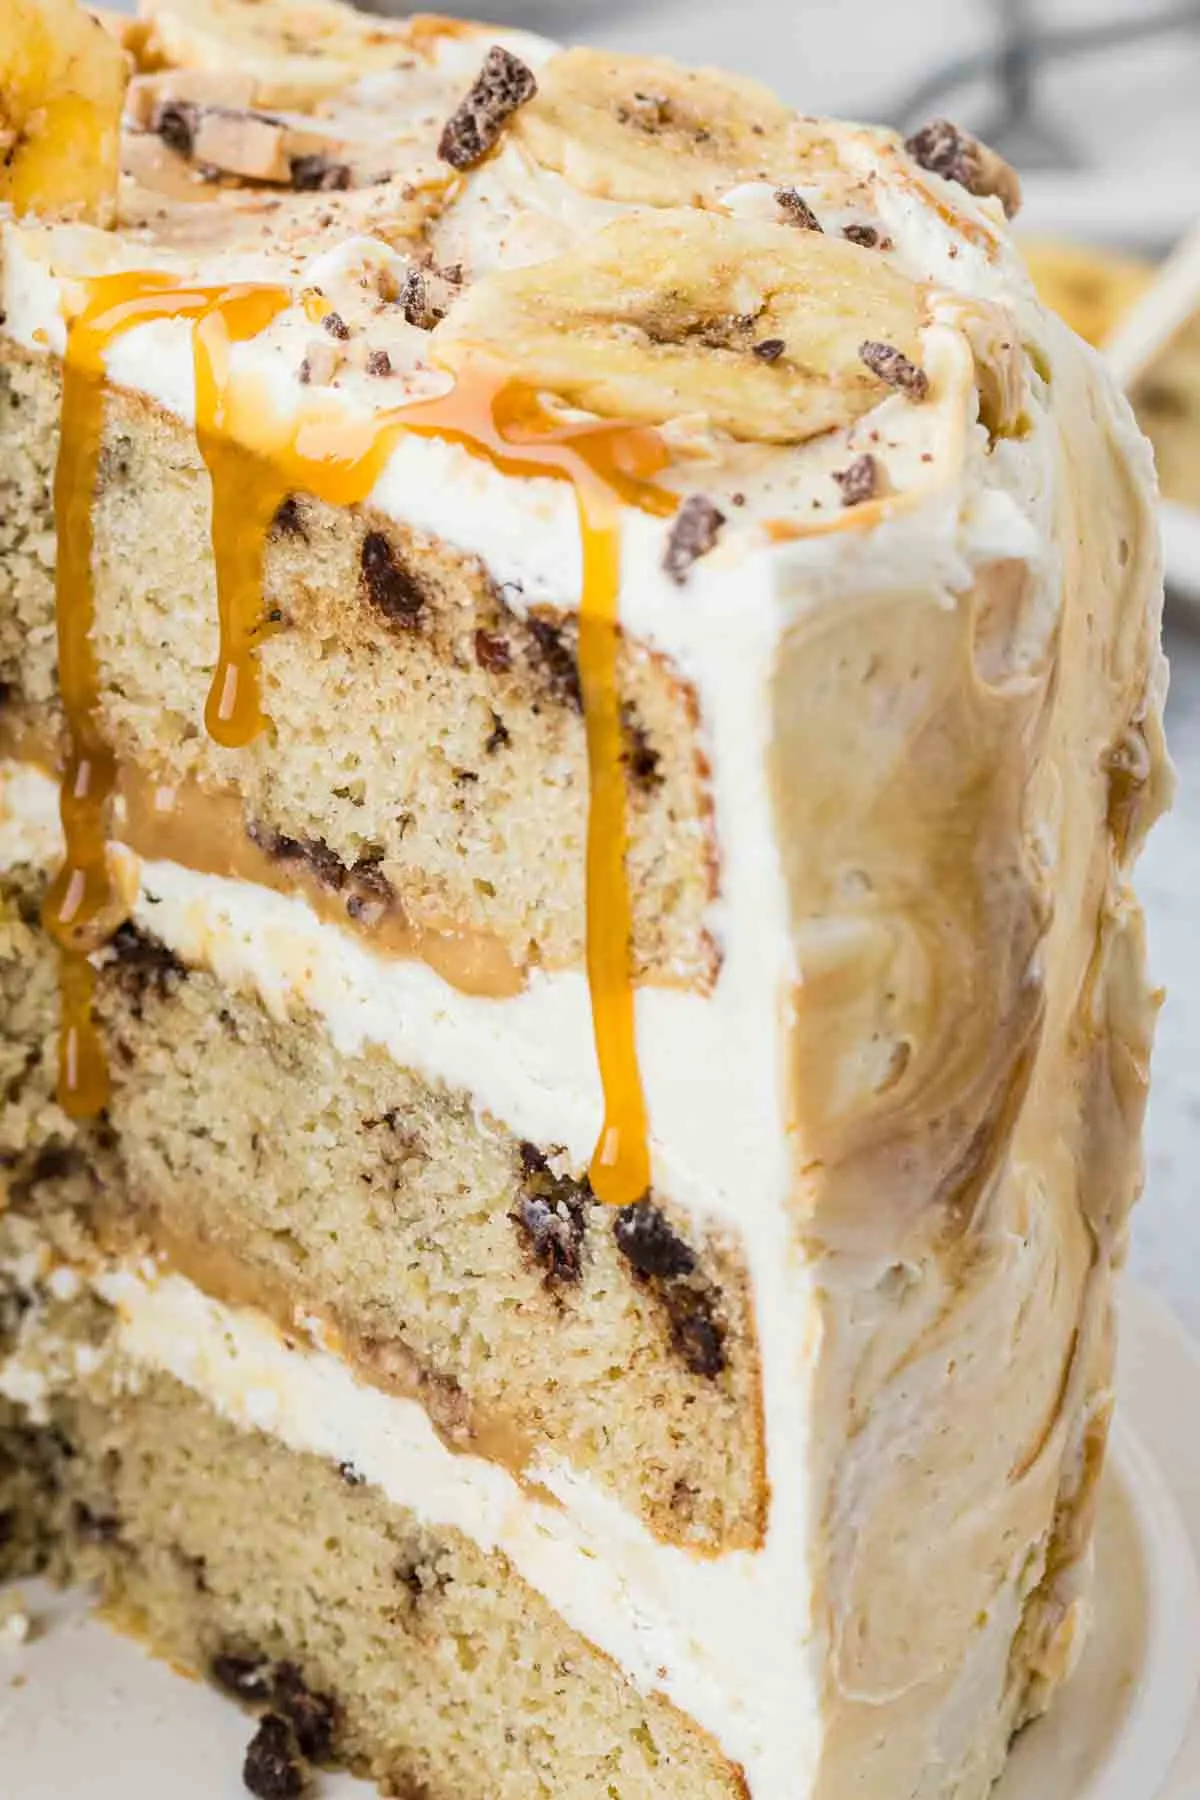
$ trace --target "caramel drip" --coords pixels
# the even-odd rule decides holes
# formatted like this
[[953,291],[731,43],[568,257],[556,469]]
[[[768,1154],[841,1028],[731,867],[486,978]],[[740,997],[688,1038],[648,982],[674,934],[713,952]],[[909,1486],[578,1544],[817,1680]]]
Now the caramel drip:
[[570,481],[579,511],[583,563],[579,663],[588,745],[590,795],[587,840],[587,962],[597,1056],[606,1116],[590,1169],[592,1188],[605,1203],[622,1207],[643,1198],[650,1185],[648,1121],[637,1053],[632,954],[632,909],[626,867],[628,840],[624,751],[617,672],[619,637],[620,541],[618,501],[664,516],[676,510],[676,499],[651,480],[667,466],[667,453],[658,435],[646,429],[611,423],[568,424],[551,416],[524,384],[469,371],[448,396],[404,408],[398,416],[405,430],[446,438],[489,460],[504,473]]
[[265,543],[273,519],[288,490],[283,472],[249,451],[230,431],[226,413],[231,400],[230,365],[232,346],[259,336],[292,299],[279,288],[256,287],[233,288],[220,293],[197,322],[193,332],[197,441],[213,487],[211,537],[216,578],[220,639],[217,663],[205,709],[205,726],[212,740],[228,748],[242,748],[256,737],[266,723],[259,701],[257,646],[272,628],[263,615],[262,580]]
[[59,797],[66,856],[45,900],[44,921],[62,951],[59,1100],[70,1116],[89,1116],[104,1106],[108,1092],[107,1070],[92,1017],[93,971],[87,957],[115,931],[126,910],[108,859],[108,812],[116,777],[116,762],[100,725],[98,677],[93,642],[94,612],[92,511],[98,479],[104,408],[104,353],[113,340],[137,325],[178,312],[179,297],[165,277],[154,275],[117,275],[89,283],[84,306],[69,329],[64,359],[61,434],[54,486],[57,545],[56,596],[59,684],[70,744]]

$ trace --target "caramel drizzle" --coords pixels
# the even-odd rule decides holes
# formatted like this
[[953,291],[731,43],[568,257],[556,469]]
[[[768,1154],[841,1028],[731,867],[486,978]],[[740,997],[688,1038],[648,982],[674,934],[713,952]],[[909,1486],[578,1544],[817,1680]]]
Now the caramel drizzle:
[[233,345],[257,337],[294,299],[287,290],[260,286],[181,290],[166,276],[116,276],[91,283],[88,302],[70,329],[64,368],[63,427],[55,494],[59,538],[58,619],[61,683],[71,745],[61,804],[67,856],[47,902],[47,924],[64,947],[60,1099],[78,1117],[98,1111],[108,1099],[108,1075],[92,1016],[94,977],[88,958],[126,914],[109,866],[107,821],[117,762],[100,729],[98,677],[93,646],[92,508],[97,483],[104,400],[104,350],[118,335],[154,317],[192,318],[198,443],[212,483],[212,537],[221,641],[204,720],[213,739],[229,748],[248,745],[268,724],[260,702],[257,649],[273,626],[262,614],[266,538],[279,506],[291,491],[305,491],[335,506],[359,504],[369,496],[399,434],[411,432],[457,443],[506,474],[568,481],[577,497],[583,568],[578,652],[590,768],[586,888],[587,966],[605,1115],[590,1171],[593,1190],[606,1203],[621,1207],[642,1198],[651,1184],[648,1121],[637,1053],[623,736],[618,681],[621,503],[667,517],[678,502],[652,480],[669,463],[665,447],[653,431],[612,422],[567,423],[549,414],[529,387],[504,375],[474,368],[446,394],[359,424],[318,410],[287,426],[276,423],[255,384],[230,380]]

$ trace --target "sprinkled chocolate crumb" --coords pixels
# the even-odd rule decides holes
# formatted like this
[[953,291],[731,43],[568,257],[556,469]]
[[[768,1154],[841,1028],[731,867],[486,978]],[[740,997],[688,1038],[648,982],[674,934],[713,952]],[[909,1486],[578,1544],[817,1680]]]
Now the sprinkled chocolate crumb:
[[689,497],[680,508],[671,527],[662,565],[669,577],[679,585],[683,585],[693,564],[713,549],[726,516],[703,495],[697,494]]
[[782,357],[786,348],[785,340],[778,338],[764,339],[753,347],[753,354],[760,360],[767,363],[773,363]]
[[905,149],[921,167],[948,180],[956,182],[978,197],[996,196],[1000,199],[1007,217],[1013,217],[1020,210],[1021,190],[1018,175],[1004,159],[946,119],[940,117],[906,140]]
[[824,230],[812,208],[799,192],[793,188],[783,187],[776,190],[775,195],[776,202],[788,217],[788,222],[802,229],[820,232]]
[[328,340],[317,340],[309,345],[299,367],[298,378],[302,385],[312,385],[325,386],[332,382],[339,366],[339,354]]
[[351,170],[347,164],[336,162],[321,153],[312,153],[291,158],[289,168],[291,183],[294,190],[302,192],[320,192],[343,191],[351,187]]
[[847,507],[861,504],[874,498],[878,490],[879,468],[876,459],[868,452],[857,457],[844,469],[835,471],[833,477],[841,492],[842,504]]
[[410,268],[406,274],[397,302],[409,324],[426,331],[432,330],[446,315],[448,308],[445,284],[455,285],[451,275],[442,271],[436,272]]
[[925,399],[928,393],[928,379],[924,371],[918,368],[900,349],[882,342],[866,340],[859,347],[860,358],[869,370],[888,385],[906,393],[916,402]]
[[268,1700],[270,1693],[270,1663],[260,1656],[222,1653],[214,1656],[209,1665],[209,1672],[213,1681],[228,1693],[241,1701],[250,1703]]
[[882,234],[877,227],[867,224],[852,223],[843,228],[843,238],[861,247],[889,250],[894,247],[892,238]]
[[695,1254],[670,1226],[664,1214],[649,1200],[642,1200],[617,1212],[612,1230],[618,1249],[638,1274],[656,1279],[668,1279],[690,1274],[695,1267]]
[[731,504],[735,507],[741,508],[745,506],[746,502],[746,495],[741,492],[735,492],[730,496]]
[[351,1461],[341,1461],[338,1466],[338,1472],[342,1479],[348,1486],[357,1487],[365,1484],[366,1478],[355,1466]]
[[374,349],[369,352],[366,362],[366,373],[371,376],[384,378],[392,375],[392,366],[390,357],[387,351],[382,349]]
[[477,165],[497,143],[504,125],[511,115],[535,96],[537,89],[533,72],[517,57],[501,46],[493,46],[488,52],[475,83],[444,127],[438,146],[438,157],[461,171]]
[[670,96],[636,91],[631,100],[618,106],[614,113],[619,123],[632,125],[652,135],[671,123],[673,109]]
[[335,311],[330,311],[321,321],[323,329],[332,337],[340,341],[348,341],[350,337],[350,330],[342,316]]
[[259,1800],[299,1800],[308,1787],[307,1772],[296,1752],[295,1740],[286,1719],[269,1712],[261,1721],[247,1751],[243,1767],[244,1786]]
[[504,637],[479,627],[474,635],[474,649],[476,660],[479,666],[493,673],[505,672],[511,667],[512,659],[511,646]]

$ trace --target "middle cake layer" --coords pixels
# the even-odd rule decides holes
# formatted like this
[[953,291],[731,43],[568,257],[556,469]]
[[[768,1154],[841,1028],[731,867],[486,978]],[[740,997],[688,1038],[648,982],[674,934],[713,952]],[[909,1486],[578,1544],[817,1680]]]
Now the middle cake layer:
[[[102,1122],[74,1126],[52,1100],[59,1012],[56,953],[38,924],[39,872],[9,874],[10,914],[3,966],[6,1054],[12,1073],[4,1150],[15,1204],[58,1216],[68,1245],[76,1216],[106,1250],[144,1244],[220,1298],[253,1305],[334,1345],[367,1382],[420,1400],[443,1439],[536,1481],[547,1460],[567,1463],[618,1497],[662,1538],[717,1552],[760,1542],[766,1504],[758,1358],[752,1298],[742,1250],[732,1236],[659,1202],[617,1212],[594,1200],[579,1159],[552,1140],[533,1141],[486,1110],[488,1097],[401,1062],[365,1030],[357,1046],[334,1042],[327,1019],[296,995],[279,995],[220,909],[254,904],[256,889],[176,870],[187,897],[156,894],[153,865],[134,916],[103,957],[96,1013],[112,1073],[112,1101]],[[346,935],[311,918],[308,948],[335,960]],[[47,797],[49,782],[9,770],[9,809],[31,790]],[[14,861],[11,810],[6,855]]]

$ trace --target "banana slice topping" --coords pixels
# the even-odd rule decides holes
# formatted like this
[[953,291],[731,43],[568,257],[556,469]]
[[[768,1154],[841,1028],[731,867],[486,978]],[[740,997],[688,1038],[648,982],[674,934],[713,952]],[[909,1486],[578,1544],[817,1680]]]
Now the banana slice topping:
[[120,125],[129,65],[123,48],[103,26],[73,0],[2,0],[0,7],[0,202],[9,202],[19,216],[36,210],[42,217],[81,220],[100,225],[113,224],[120,157]]
[[575,252],[529,268],[493,273],[467,291],[435,333],[435,353],[454,369],[482,356],[508,363],[521,378],[586,410],[650,425],[700,415],[715,429],[742,440],[795,443],[847,425],[887,396],[890,383],[861,359],[863,341],[883,341],[917,371],[924,293],[883,258],[840,239],[696,211],[669,210],[620,218]]

